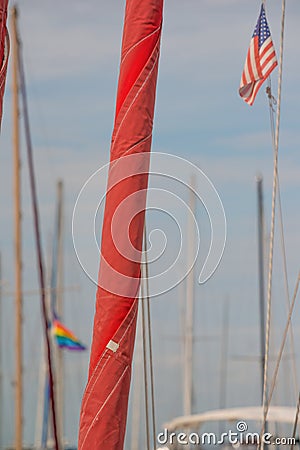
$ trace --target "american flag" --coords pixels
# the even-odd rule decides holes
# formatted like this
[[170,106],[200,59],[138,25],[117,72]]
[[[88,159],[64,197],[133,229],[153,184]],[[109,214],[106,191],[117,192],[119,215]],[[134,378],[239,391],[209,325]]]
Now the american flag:
[[248,51],[244,68],[241,79],[239,91],[240,96],[250,105],[252,105],[260,87],[273,70],[278,65],[276,55],[269,28],[267,23],[264,5],[262,3],[260,14],[252,37]]

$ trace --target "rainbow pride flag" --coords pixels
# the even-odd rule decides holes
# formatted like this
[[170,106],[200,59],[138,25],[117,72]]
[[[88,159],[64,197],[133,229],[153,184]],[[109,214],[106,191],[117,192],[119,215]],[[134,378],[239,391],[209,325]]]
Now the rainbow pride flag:
[[86,348],[71,331],[62,324],[59,320],[55,319],[53,322],[52,327],[52,331],[55,337],[57,343],[60,348],[65,348],[69,350],[80,351],[82,351],[86,349]]

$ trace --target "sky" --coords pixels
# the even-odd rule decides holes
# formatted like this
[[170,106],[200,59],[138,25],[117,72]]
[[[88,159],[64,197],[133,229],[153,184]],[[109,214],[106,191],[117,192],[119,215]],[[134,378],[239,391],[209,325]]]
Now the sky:
[[[247,50],[260,9],[260,2],[251,0],[166,0],[165,5],[152,150],[178,156],[198,166],[214,184],[223,204],[227,222],[227,241],[220,265],[210,280],[202,286],[195,282],[195,324],[193,409],[198,412],[218,408],[220,403],[220,362],[224,302],[229,301],[229,338],[226,406],[256,405],[260,402],[259,367],[255,359],[259,350],[258,284],[257,279],[256,174],[262,174],[264,181],[266,236],[270,227],[271,196],[273,164],[269,112],[265,91],[262,87],[253,106],[249,107],[238,97],[238,88]],[[88,178],[108,161],[114,114],[124,7],[124,2],[119,0],[113,2],[69,0],[55,4],[50,1],[19,0],[19,25],[24,58],[43,236],[44,259],[48,262],[54,223],[56,181],[63,178],[65,193],[65,290],[64,321],[85,343],[90,344],[96,287],[80,266],[72,242],[72,213],[78,194]],[[290,293],[293,291],[299,266],[299,189],[300,93],[297,88],[300,65],[298,55],[300,8],[299,0],[288,0],[286,17],[279,159],[279,169]],[[14,289],[13,240],[11,72],[9,68],[4,104],[4,112],[0,142],[0,247],[5,287],[1,308],[1,367],[3,375],[2,413],[4,417],[1,445],[5,446],[13,443],[14,315],[12,293]],[[167,420],[182,413],[182,310],[185,298],[185,282],[153,300],[154,367],[156,379],[156,400],[158,429]],[[24,440],[28,445],[34,443],[38,400],[38,374],[42,359],[41,321],[38,295],[25,293],[36,289],[37,282],[31,209],[24,139],[22,134],[22,171],[24,294]],[[80,403],[88,368],[88,352],[80,355],[65,354],[65,438],[72,444],[76,443]],[[276,355],[285,322],[286,310],[279,230],[276,226],[272,319],[271,352]],[[160,227],[167,235],[171,261],[178,244],[178,230],[169,218],[157,211],[146,214],[150,231]],[[290,376],[290,360],[288,355],[280,372],[275,401],[287,405],[296,403]],[[195,274],[199,273],[208,249],[210,234],[207,213],[198,201],[196,211],[201,233],[200,254],[195,266]],[[266,4],[267,17],[276,49],[279,55],[281,7],[280,0],[269,0]],[[150,187],[168,188],[188,204],[189,194],[182,186],[154,176],[150,181]],[[176,216],[182,232],[187,235],[187,218],[177,204],[165,204],[165,212],[170,207]],[[85,223],[92,204],[91,199],[80,218],[79,243],[84,247],[86,240]],[[105,173],[92,188],[93,197],[105,192]],[[170,261],[166,258],[150,265],[150,273],[157,273]],[[97,255],[87,247],[85,256],[97,272]],[[183,249],[177,269],[180,276],[186,267],[186,249]],[[128,431],[125,449],[130,449],[132,405],[130,401]],[[296,304],[294,316],[295,338],[299,337],[299,308]],[[273,96],[277,97],[277,68],[272,75]],[[143,414],[141,414],[140,446],[144,446]],[[101,211],[97,220],[99,240],[101,233]],[[183,176],[189,179],[190,171],[184,163]],[[139,338],[134,368],[138,368]]]

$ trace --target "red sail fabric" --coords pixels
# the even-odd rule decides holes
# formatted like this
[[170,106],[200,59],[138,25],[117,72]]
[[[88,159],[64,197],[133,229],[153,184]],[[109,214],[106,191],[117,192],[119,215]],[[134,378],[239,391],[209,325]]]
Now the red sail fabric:
[[6,75],[8,62],[9,44],[8,34],[6,26],[8,0],[0,0],[0,125],[1,127],[2,114],[2,110],[3,100],[5,85]]
[[111,146],[111,156],[102,233],[100,264],[88,382],[82,401],[78,449],[83,450],[101,449],[110,450],[123,450],[131,373],[131,367],[135,336],[138,304],[137,300],[140,281],[140,269],[146,199],[158,65],[162,20],[163,0],[127,0],[126,6],[115,120]]

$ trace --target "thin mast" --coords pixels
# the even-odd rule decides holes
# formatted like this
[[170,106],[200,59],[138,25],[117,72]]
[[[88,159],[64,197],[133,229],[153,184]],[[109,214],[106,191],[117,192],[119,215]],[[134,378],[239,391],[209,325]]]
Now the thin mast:
[[265,296],[264,273],[265,268],[264,263],[264,223],[263,200],[263,181],[261,175],[256,178],[257,187],[257,191],[258,235],[258,260],[259,282],[259,297],[260,319],[260,354],[261,376],[261,387],[262,397],[263,399],[264,381],[265,352]]
[[59,450],[60,446],[57,428],[55,398],[54,375],[52,364],[52,355],[50,338],[48,332],[48,318],[46,304],[46,291],[42,250],[38,205],[36,184],[35,177],[33,155],[29,120],[27,100],[25,79],[24,66],[21,53],[19,48],[18,56],[19,66],[20,85],[22,96],[24,113],[25,133],[29,169],[30,185],[32,200],[36,246],[39,284],[41,299],[41,304],[42,316],[47,355],[47,363],[49,374],[49,384],[51,404],[52,422],[53,428],[54,446],[55,450]]
[[[192,415],[192,402],[193,380],[193,328],[194,320],[193,322],[194,312],[194,270],[192,267],[187,277],[186,308],[185,336],[184,363],[184,401],[183,403],[185,415]],[[191,213],[189,217],[188,228],[189,243],[188,252],[188,266],[193,265],[193,254],[195,246],[194,225],[193,218],[195,215],[195,193],[194,195],[195,180],[194,176],[191,177],[190,198],[190,207]]]
[[225,409],[226,405],[227,395],[226,397],[227,391],[227,377],[228,355],[229,329],[229,300],[230,299],[226,298],[223,305],[223,318],[222,331],[221,354],[220,380],[220,406],[219,404],[220,409]]
[[17,32],[17,8],[13,6],[11,17],[12,62],[12,97],[13,103],[12,107],[13,111],[13,152],[14,174],[14,229],[15,263],[15,308],[16,320],[15,341],[16,363],[15,401],[15,446],[16,450],[22,450],[23,394],[22,363],[22,265],[21,224],[21,198],[20,175],[20,159],[19,114],[19,86],[18,82],[19,70],[19,61],[18,57],[19,51],[19,44]]
[[[56,299],[55,309],[59,317],[63,317],[63,183],[61,179],[57,183],[57,236],[54,238],[57,239],[57,268],[56,266],[57,274],[56,285],[52,287],[55,293]],[[57,405],[58,419],[57,417],[59,433],[63,443],[64,423],[64,373],[63,354],[63,350],[56,345],[57,363],[56,367],[57,373]]]
[[[62,309],[63,287],[63,220],[63,183],[60,179],[57,183],[57,202],[53,240],[53,244],[52,257],[49,266],[51,266],[49,284],[50,288],[49,293],[49,309],[52,323],[57,317],[62,318],[63,313]],[[63,351],[55,342],[53,347],[55,360],[56,399],[57,411],[57,421],[58,433],[63,443],[63,420],[64,404],[63,373]],[[44,409],[43,416],[42,437],[41,441],[44,448],[47,444],[49,423],[49,378],[47,373],[45,373],[44,394]]]

